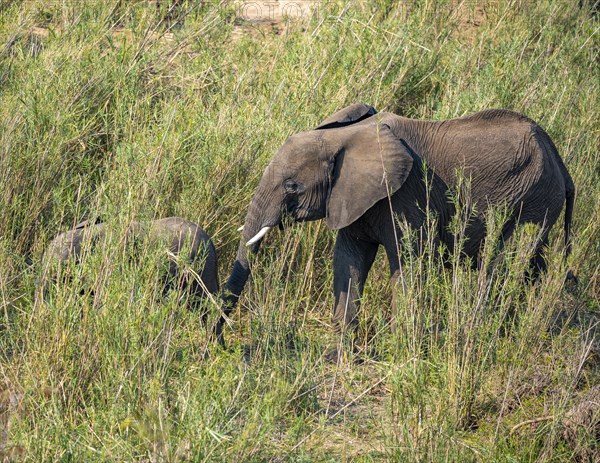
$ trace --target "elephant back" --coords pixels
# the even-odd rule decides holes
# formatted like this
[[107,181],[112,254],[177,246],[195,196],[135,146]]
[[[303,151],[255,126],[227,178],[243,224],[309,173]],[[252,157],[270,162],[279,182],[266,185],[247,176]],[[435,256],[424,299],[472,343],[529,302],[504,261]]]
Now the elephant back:
[[55,261],[64,262],[71,258],[79,261],[83,251],[93,248],[100,240],[104,238],[106,229],[105,224],[101,223],[93,224],[87,223],[87,224],[59,234],[50,242],[44,255],[44,261],[54,260]]

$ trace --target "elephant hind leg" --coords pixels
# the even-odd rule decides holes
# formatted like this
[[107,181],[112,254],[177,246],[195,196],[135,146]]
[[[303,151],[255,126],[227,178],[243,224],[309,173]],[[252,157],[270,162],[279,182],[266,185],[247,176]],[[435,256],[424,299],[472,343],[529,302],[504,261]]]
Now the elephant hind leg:
[[[547,269],[547,265],[545,255],[544,255],[548,248],[549,240],[549,230],[545,229],[540,239],[536,246],[534,253],[529,262],[528,268],[525,274],[525,282],[537,282],[543,273],[545,273]],[[514,232],[516,227],[517,221],[512,219],[505,224],[499,246],[499,252],[503,249],[506,242],[510,239]]]
[[530,260],[529,265],[529,270],[525,279],[529,282],[537,282],[540,278],[542,274],[546,272],[547,268],[547,264],[546,259],[544,255],[548,248],[548,233],[545,233],[537,246],[534,254]]
[[[549,241],[548,237],[550,229],[546,228],[543,233],[537,244],[533,255],[529,261],[528,267],[525,273],[524,278],[526,282],[537,282],[541,276],[547,269],[547,265],[545,256],[545,252],[547,252]],[[502,231],[498,244],[497,249],[492,260],[492,267],[494,261],[501,258],[501,254],[506,244],[512,237],[519,222],[514,216],[508,220],[504,225]],[[480,257],[477,261],[477,267],[481,270],[491,272],[491,268],[483,269]]]

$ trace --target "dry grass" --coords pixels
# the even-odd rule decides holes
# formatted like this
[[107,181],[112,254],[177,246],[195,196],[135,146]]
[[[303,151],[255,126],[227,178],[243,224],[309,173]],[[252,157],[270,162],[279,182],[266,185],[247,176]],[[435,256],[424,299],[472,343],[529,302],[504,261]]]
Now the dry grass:
[[[311,2],[311,14],[301,18],[252,23],[230,2],[93,2],[3,2],[0,9],[0,385],[0,453],[5,461],[592,461],[598,453],[598,333],[600,282],[598,147],[598,21],[577,2],[462,1],[436,2]],[[231,266],[246,207],[266,163],[288,135],[310,127],[339,108],[358,100],[411,117],[445,119],[496,106],[524,112],[550,132],[577,186],[573,255],[568,263],[580,279],[577,287],[565,285],[561,227],[552,232],[548,272],[539,285],[523,285],[524,269],[536,239],[536,230],[525,227],[499,255],[490,243],[484,254],[487,272],[476,272],[456,258],[450,271],[428,256],[405,256],[406,289],[394,308],[384,256],[378,257],[366,288],[357,344],[366,351],[335,366],[324,361],[323,351],[336,340],[330,331],[332,234],[321,222],[297,225],[269,238],[256,262],[254,275],[226,332],[231,349],[225,351],[208,342],[208,327],[219,311],[213,303],[207,325],[184,307],[178,292],[155,298],[157,278],[151,258],[133,263],[125,253],[107,249],[91,255],[82,266],[67,266],[68,282],[57,283],[43,301],[34,301],[44,247],[59,232],[86,218],[103,217],[118,236],[130,221],[177,215],[199,223],[210,233],[219,251],[222,280]],[[91,282],[93,294],[80,294],[81,281]],[[503,219],[500,211],[492,219],[491,235]]]

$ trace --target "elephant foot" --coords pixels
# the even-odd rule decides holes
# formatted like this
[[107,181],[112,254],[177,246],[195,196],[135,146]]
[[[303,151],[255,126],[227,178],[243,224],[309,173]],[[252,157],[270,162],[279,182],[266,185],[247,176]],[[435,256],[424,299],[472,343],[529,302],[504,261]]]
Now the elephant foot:
[[578,284],[578,279],[576,275],[570,270],[568,270],[565,279],[565,283],[572,284],[570,285],[577,286]]
[[338,346],[333,346],[335,347],[330,347],[325,350],[323,357],[326,362],[330,364],[338,364],[344,361],[344,359],[346,356],[343,348],[339,348]]
[[338,365],[344,363],[351,362],[358,365],[378,359],[378,354],[374,349],[370,348],[359,349],[353,342],[351,345],[338,345],[327,348],[323,354],[323,357],[327,363]]

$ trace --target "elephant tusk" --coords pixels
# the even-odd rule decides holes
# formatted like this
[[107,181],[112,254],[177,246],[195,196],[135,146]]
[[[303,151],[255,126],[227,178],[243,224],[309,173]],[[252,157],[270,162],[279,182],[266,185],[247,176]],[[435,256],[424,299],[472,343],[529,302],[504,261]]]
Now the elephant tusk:
[[237,230],[239,232],[243,231],[244,227],[244,225],[240,226]]
[[246,243],[246,246],[250,246],[261,240],[269,231],[272,227],[263,227],[257,234]]

